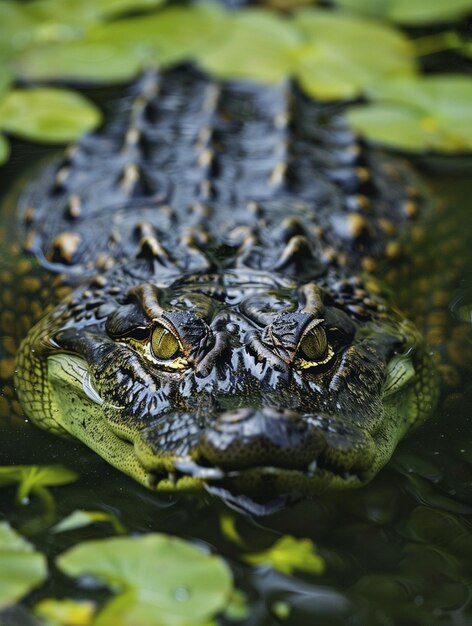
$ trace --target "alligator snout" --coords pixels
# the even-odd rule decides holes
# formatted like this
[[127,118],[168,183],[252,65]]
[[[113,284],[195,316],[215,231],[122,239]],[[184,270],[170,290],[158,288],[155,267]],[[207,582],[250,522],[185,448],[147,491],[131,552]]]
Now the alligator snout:
[[[376,452],[374,441],[368,433],[338,416],[308,414],[286,409],[246,407],[224,411],[193,427],[190,446],[188,436],[183,446],[179,432],[182,427],[189,433],[190,414],[174,415],[171,420],[156,419],[143,428],[134,443],[135,451],[143,464],[149,471],[160,471],[172,466],[180,472],[205,479],[215,479],[258,468],[277,468],[290,471],[297,470],[311,476],[327,470],[338,476],[362,475],[372,463]],[[174,452],[166,458],[160,454],[164,440],[173,444]],[[170,420],[173,427],[167,426]]]
[[291,411],[268,408],[261,409],[245,408],[225,412],[219,415],[213,424],[207,427],[199,442],[198,452],[209,463],[226,471],[239,470],[260,466],[270,466],[294,469],[306,469],[321,452],[326,445],[321,432],[315,428],[298,413]]

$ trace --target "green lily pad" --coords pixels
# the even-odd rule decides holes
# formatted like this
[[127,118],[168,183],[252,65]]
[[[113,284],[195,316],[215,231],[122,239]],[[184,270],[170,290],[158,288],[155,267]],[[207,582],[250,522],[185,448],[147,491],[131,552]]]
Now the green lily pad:
[[28,4],[29,13],[35,15],[38,21],[61,22],[76,26],[80,24],[86,25],[98,22],[102,20],[118,16],[127,12],[138,12],[144,10],[150,10],[164,3],[166,0],[67,0],[67,3],[60,0],[34,0]]
[[92,103],[79,94],[68,90],[48,88],[35,88],[31,89],[16,89],[8,92],[0,102],[0,129],[15,134],[23,138],[50,143],[60,143],[72,140],[97,126],[101,119],[101,113]]
[[357,106],[347,111],[347,117],[349,122],[355,130],[377,143],[397,149],[419,152],[428,149],[428,141],[420,124],[420,117],[415,111],[400,105],[376,103],[363,106]]
[[203,51],[198,56],[198,60],[201,66],[211,73],[223,78],[237,78],[254,79],[266,82],[277,82],[291,73],[294,65],[294,55],[301,41],[300,36],[288,20],[285,20],[273,13],[256,9],[250,9],[233,16],[228,27],[226,40],[216,51],[212,49]]
[[18,499],[21,501],[28,497],[31,492],[38,488],[42,488],[67,484],[75,481],[78,477],[76,473],[61,465],[38,466],[34,465],[28,466],[19,465],[17,466],[8,466],[0,467],[0,486],[14,484],[18,483]]
[[24,4],[13,0],[3,0],[0,3],[0,60],[8,59],[13,56],[32,42],[34,38],[34,30],[36,23],[34,16],[30,15],[29,11]]
[[94,626],[119,626],[132,624],[136,626],[199,626],[205,624],[215,615],[223,610],[228,603],[232,592],[232,576],[227,566],[221,558],[207,554],[183,540],[160,534],[150,534],[140,537],[123,537],[85,542],[60,555],[57,560],[58,567],[65,573],[71,576],[92,575],[119,593],[109,602],[99,614],[94,622]]
[[285,620],[289,618],[291,611],[291,607],[289,603],[284,601],[278,601],[271,604],[270,608],[273,614],[280,620]]
[[51,529],[51,533],[58,533],[65,532],[88,526],[95,523],[107,523],[111,524],[117,533],[122,533],[126,531],[124,527],[115,515],[101,511],[92,511],[76,510],[62,520]]
[[0,522],[0,609],[14,603],[43,582],[47,576],[47,566],[45,557],[40,553],[34,550],[33,546],[20,535],[6,522]]
[[229,599],[229,601],[224,611],[224,615],[228,621],[241,621],[247,619],[249,616],[249,608],[246,594],[238,589],[234,589]]
[[95,27],[89,34],[88,41],[95,42],[115,43],[124,46],[131,54],[145,53],[150,63],[168,64],[195,58],[200,50],[211,50],[225,39],[227,29],[231,17],[217,5],[209,3],[178,7],[170,7],[149,16],[121,20]]
[[0,63],[0,99],[3,94],[9,87],[13,81],[13,75],[9,69],[5,66]]
[[400,76],[415,76],[416,69],[413,46],[403,34],[387,25],[373,20],[356,18],[345,14],[317,9],[305,9],[297,12],[294,19],[297,27],[306,38],[306,42],[297,55],[297,63],[294,68],[304,90],[313,97],[325,100],[329,99],[352,98],[360,95],[371,85],[375,84],[379,81]]
[[147,66],[164,65],[195,57],[202,48],[212,49],[213,45],[224,38],[224,26],[227,21],[223,12],[215,5],[197,5],[189,7],[173,7],[145,17],[136,17],[118,20],[91,28],[82,40],[60,43],[30,49],[16,62],[15,67],[21,76],[29,80],[59,80],[68,79],[109,83],[129,80]]
[[364,106],[352,107],[347,113],[349,121],[354,128],[371,139],[385,145],[405,150],[420,151],[429,150],[447,152],[468,152],[472,150],[472,79],[466,76],[450,75],[446,76],[431,76],[410,80],[394,81],[377,85],[370,92],[373,102]]
[[10,153],[10,146],[8,140],[2,135],[0,135],[0,165],[8,161],[8,160]]
[[122,14],[152,9],[162,4],[165,0],[66,0],[35,0],[25,3],[12,0],[3,0],[0,4],[0,57],[12,57],[16,53],[34,44],[67,41],[81,38],[89,26],[107,19],[114,18]]
[[260,552],[244,555],[243,559],[247,562],[253,565],[267,565],[285,574],[290,575],[295,570],[318,575],[323,573],[325,568],[323,559],[315,553],[315,547],[311,540],[307,539],[298,539],[289,535],[285,535],[278,540],[268,549]]
[[103,84],[121,82],[130,80],[144,68],[148,53],[144,50],[130,50],[131,46],[121,46],[120,41],[100,42],[94,42],[83,40],[42,46],[30,49],[20,59],[15,66],[20,76],[29,80],[75,80],[87,82],[99,82]]
[[406,25],[424,25],[429,23],[453,21],[460,19],[472,11],[472,0],[335,0],[337,5],[360,13],[380,18],[385,18]]

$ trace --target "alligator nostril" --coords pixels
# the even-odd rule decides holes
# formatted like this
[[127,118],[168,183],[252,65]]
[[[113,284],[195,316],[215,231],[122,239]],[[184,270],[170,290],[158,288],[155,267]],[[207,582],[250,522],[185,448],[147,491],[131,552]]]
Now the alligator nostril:
[[222,413],[214,423],[206,429],[200,440],[198,448],[199,454],[213,465],[226,470],[234,470],[260,466],[271,466],[295,469],[305,469],[318,456],[325,446],[323,435],[297,413],[290,411],[281,411],[274,409],[265,409],[261,410],[245,408]]

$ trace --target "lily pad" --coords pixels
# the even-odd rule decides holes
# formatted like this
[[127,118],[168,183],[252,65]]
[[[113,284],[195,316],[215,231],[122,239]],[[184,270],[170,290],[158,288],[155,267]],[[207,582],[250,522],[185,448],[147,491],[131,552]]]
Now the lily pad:
[[278,540],[268,549],[260,552],[244,555],[243,559],[247,562],[253,565],[267,565],[285,574],[290,575],[296,570],[312,574],[323,574],[325,567],[323,559],[315,553],[315,547],[311,540],[307,539],[298,539],[289,535],[285,535]]
[[256,9],[249,9],[232,17],[231,23],[227,30],[227,39],[216,51],[211,49],[202,52],[198,57],[198,61],[203,68],[212,73],[223,78],[237,78],[254,79],[267,82],[276,82],[291,74],[294,64],[294,55],[301,42],[301,37],[288,20],[282,18],[273,13]]
[[47,566],[45,557],[40,553],[34,550],[33,546],[20,535],[6,522],[0,522],[0,608],[3,608],[17,601],[34,588],[41,584],[47,578]]
[[416,71],[413,46],[403,34],[385,24],[369,19],[362,19],[337,12],[330,12],[319,9],[307,9],[296,12],[295,25],[306,38],[306,42],[297,55],[297,63],[294,67],[297,76],[306,92],[313,97],[325,100],[329,99],[352,98],[360,95],[370,86],[381,80],[402,76],[414,76]]
[[0,60],[8,59],[23,49],[33,41],[34,37],[34,30],[36,26],[36,21],[34,16],[30,15],[28,8],[22,3],[12,0],[3,0],[0,3]]
[[223,610],[229,602],[232,590],[232,576],[224,561],[218,557],[207,554],[185,541],[162,534],[150,534],[140,537],[123,537],[85,542],[58,556],[57,565],[65,573],[71,576],[91,575],[118,592],[117,596],[109,602],[99,614],[94,622],[95,626],[117,626],[133,624],[133,626],[194,626],[206,624],[212,617]]
[[195,58],[200,50],[211,50],[226,39],[226,30],[230,22],[230,15],[222,10],[218,5],[210,3],[191,6],[170,7],[149,16],[121,20],[95,27],[90,33],[88,40],[92,42],[114,43],[123,46],[134,55],[145,54],[149,62],[162,64],[166,65],[172,63]]
[[23,55],[16,64],[16,69],[23,78],[30,80],[75,80],[85,82],[99,82],[103,84],[120,82],[130,80],[144,68],[148,53],[144,50],[131,50],[131,44],[122,46],[119,41],[111,41],[95,42],[87,40],[52,44],[33,48]]
[[0,102],[0,128],[24,138],[49,143],[60,143],[72,140],[97,126],[101,119],[101,113],[92,103],[79,94],[68,90],[48,88],[35,88],[31,89],[15,89],[7,93]]
[[13,75],[9,69],[5,66],[0,63],[0,98],[3,94],[9,87],[13,81]]
[[9,156],[10,152],[10,146],[8,141],[4,136],[0,135],[0,165],[8,161]]
[[17,466],[8,466],[0,467],[0,486],[14,484],[18,483],[18,499],[21,501],[28,497],[30,493],[36,489],[67,484],[75,481],[78,477],[76,473],[61,465],[50,465],[44,466],[30,465],[19,465]]
[[472,150],[472,79],[466,76],[449,75],[447,76],[429,76],[412,80],[402,80],[379,84],[370,91],[373,102],[369,104],[350,108],[347,115],[349,121],[355,129],[375,141],[396,148],[415,151],[468,152]]
[[385,18],[406,25],[424,25],[429,23],[453,21],[460,19],[472,11],[472,0],[335,0],[337,5],[350,10],[379,18]]
[[249,610],[247,597],[245,593],[235,588],[229,599],[229,601],[224,611],[224,615],[228,621],[241,621],[247,619],[249,616]]
[[106,19],[118,16],[127,12],[131,12],[135,13],[144,10],[150,10],[164,3],[166,0],[67,0],[67,3],[60,0],[34,0],[28,3],[28,11],[39,20],[53,22],[61,22],[72,25],[83,24],[91,24]]
[[25,3],[12,0],[3,0],[0,4],[0,57],[12,57],[20,51],[34,44],[59,42],[80,39],[91,25],[126,13],[154,9],[166,0],[69,0],[65,2],[61,0],[35,0]]
[[217,6],[204,4],[188,7],[171,7],[152,15],[118,20],[91,28],[82,40],[32,48],[19,59],[15,66],[21,76],[31,80],[64,80],[97,81],[107,83],[129,80],[147,66],[164,65],[196,57],[200,49],[211,49],[214,44],[224,39],[226,16]]
[[52,528],[51,533],[61,533],[85,527],[95,523],[110,523],[117,533],[122,533],[126,531],[124,527],[116,516],[102,511],[92,511],[76,510],[62,520]]

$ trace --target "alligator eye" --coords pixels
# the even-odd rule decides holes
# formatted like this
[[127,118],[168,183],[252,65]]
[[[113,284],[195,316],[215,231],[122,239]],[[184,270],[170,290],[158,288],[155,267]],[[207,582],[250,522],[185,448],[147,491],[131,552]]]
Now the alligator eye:
[[299,365],[303,368],[309,368],[326,364],[330,362],[334,355],[334,351],[329,344],[324,330],[321,326],[316,326],[307,332],[300,342],[297,353],[300,360]]
[[153,330],[151,338],[151,346],[153,355],[160,360],[168,360],[174,358],[180,350],[180,344],[177,338],[168,330],[163,326],[159,325]]
[[302,338],[299,347],[299,351],[304,358],[309,361],[317,361],[324,358],[327,350],[328,343],[325,331],[320,327],[315,327]]

